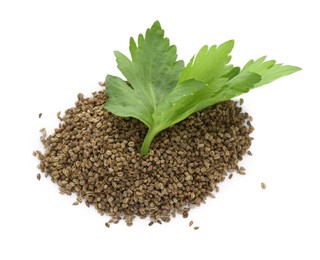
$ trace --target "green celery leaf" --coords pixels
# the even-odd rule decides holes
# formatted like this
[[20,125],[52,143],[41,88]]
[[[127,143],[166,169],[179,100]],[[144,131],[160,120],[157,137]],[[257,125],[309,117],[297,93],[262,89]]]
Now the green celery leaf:
[[207,84],[191,79],[178,84],[176,88],[168,95],[166,100],[158,107],[158,109],[154,115],[154,119],[157,125],[161,125],[166,128],[175,124],[183,120],[196,111],[193,110],[197,105],[199,101],[204,99],[211,95],[210,90]]
[[121,53],[116,51],[115,54],[119,69],[130,83],[131,87],[118,78],[108,75],[106,79],[106,93],[109,98],[104,107],[116,115],[121,116],[129,116],[137,118],[146,124],[149,128],[153,127],[152,114],[156,109],[157,105],[162,102],[176,85],[182,70],[184,66],[182,61],[176,61],[177,55],[175,46],[170,46],[168,38],[164,38],[164,32],[161,28],[160,24],[157,20],[151,28],[146,31],[146,37],[140,34],[138,38],[138,46],[132,38],[130,40],[130,46],[131,60]]
[[184,69],[183,61],[177,61],[176,47],[170,44],[168,39],[164,37],[164,32],[157,20],[151,28],[147,30],[145,36],[139,34],[137,43],[131,37],[129,50],[131,55],[131,60],[120,52],[115,52],[118,67],[127,80],[127,82],[118,77],[110,75],[106,76],[106,93],[108,97],[104,107],[116,115],[124,117],[133,117],[141,121],[149,128],[141,148],[141,154],[147,154],[152,141],[159,132],[183,120],[192,114],[205,108],[240,95],[252,89],[268,83],[274,80],[300,70],[300,68],[293,66],[278,64],[274,61],[265,61],[266,56],[256,60],[250,60],[242,70],[238,67],[228,64],[231,59],[230,53],[234,45],[233,39],[220,45],[205,46],[193,57]]
[[233,67],[234,66],[226,66],[231,59],[230,53],[233,48],[234,44],[234,40],[230,40],[218,46],[214,45],[209,48],[206,46],[202,47],[196,56],[192,58],[186,67],[182,72],[181,76],[179,80],[180,83],[184,81],[189,79],[193,79],[209,84],[220,78],[222,76],[231,72]]
[[104,104],[104,108],[110,111],[118,116],[125,117],[133,117],[138,119],[146,125],[149,126],[153,125],[153,120],[150,113],[148,108],[146,105],[136,92],[124,81],[121,78],[109,75],[108,75],[106,79],[106,86],[108,98],[107,102]]
[[243,71],[247,71],[254,72],[260,74],[262,78],[261,81],[256,84],[255,83],[255,87],[259,87],[263,85],[267,84],[275,80],[284,76],[286,76],[298,71],[302,69],[296,66],[277,64],[276,65],[276,61],[272,60],[268,61],[265,61],[266,57],[267,56],[264,56],[256,60],[251,60],[246,64],[242,70]]
[[249,90],[254,88],[257,83],[261,80],[261,76],[259,74],[251,72],[248,72],[244,71],[246,72],[241,72],[230,80],[217,92],[210,98],[207,99],[200,103],[201,109],[206,107],[232,98],[240,95],[249,91]]
[[161,27],[159,22],[155,22],[151,28],[146,31],[145,38],[141,33],[138,37],[138,47],[133,38],[130,39],[130,50],[132,62],[126,56],[119,52],[115,52],[119,69],[131,85],[135,92],[140,98],[151,114],[155,110],[157,105],[163,101],[168,93],[176,86],[181,72],[184,66],[183,61],[177,61],[176,47],[174,45],[170,46],[169,39],[164,37],[164,32]]
[[[131,37],[130,42],[130,48],[131,60],[121,53],[116,51],[115,54],[119,69],[130,84],[130,86],[124,81],[117,77],[109,75],[106,78],[106,92],[108,99],[103,107],[114,114],[120,116],[133,117],[138,119],[148,126],[150,135],[154,136],[160,131],[164,129],[164,125],[155,125],[153,115],[156,111],[158,106],[163,103],[169,93],[174,89],[178,82],[181,72],[184,67],[183,61],[177,61],[176,47],[169,44],[169,39],[164,37],[164,32],[157,20],[146,32],[145,37],[140,33],[137,44]],[[144,146],[143,154],[147,153],[150,144]]]

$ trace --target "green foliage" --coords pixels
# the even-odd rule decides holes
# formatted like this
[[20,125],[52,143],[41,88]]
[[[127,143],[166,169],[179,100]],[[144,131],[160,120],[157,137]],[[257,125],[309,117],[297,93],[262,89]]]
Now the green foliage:
[[124,117],[133,117],[141,121],[149,128],[141,148],[141,154],[147,154],[152,140],[159,132],[183,120],[192,114],[216,103],[227,100],[247,92],[251,89],[261,86],[281,77],[285,76],[300,70],[300,67],[278,64],[272,60],[266,62],[264,56],[255,61],[251,60],[241,69],[229,64],[231,58],[230,54],[234,44],[233,39],[220,45],[206,46],[202,47],[197,55],[193,57],[185,68],[183,61],[177,61],[176,47],[169,44],[169,39],[164,37],[164,32],[157,20],[151,28],[147,30],[145,36],[139,34],[137,44],[132,37],[130,41],[130,48],[131,60],[116,50],[115,55],[119,69],[127,81],[115,76],[107,75],[106,80],[106,92],[108,99],[103,107],[116,115]]

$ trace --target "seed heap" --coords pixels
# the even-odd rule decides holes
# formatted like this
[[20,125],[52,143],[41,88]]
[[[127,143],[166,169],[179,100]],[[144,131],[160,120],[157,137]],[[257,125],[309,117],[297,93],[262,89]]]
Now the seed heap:
[[147,156],[140,156],[139,150],[147,129],[142,123],[134,119],[117,117],[102,108],[107,98],[103,91],[94,93],[90,98],[84,98],[82,94],[78,94],[78,100],[75,107],[66,110],[63,117],[57,114],[61,122],[52,135],[46,136],[45,130],[41,130],[42,134],[41,140],[45,148],[45,153],[35,152],[40,161],[38,168],[60,186],[60,193],[67,194],[76,193],[80,201],[83,200],[87,206],[93,205],[101,215],[106,214],[111,217],[109,223],[117,223],[123,218],[130,227],[135,216],[143,218],[149,217],[152,223],[168,222],[177,212],[187,218],[190,208],[198,206],[210,196],[214,190],[218,190],[217,184],[225,179],[227,173],[234,170],[244,175],[244,169],[237,165],[250,147],[252,139],[249,135],[253,130],[247,113],[243,113],[235,101],[227,101],[206,109],[191,116],[182,122],[160,133],[154,140]]

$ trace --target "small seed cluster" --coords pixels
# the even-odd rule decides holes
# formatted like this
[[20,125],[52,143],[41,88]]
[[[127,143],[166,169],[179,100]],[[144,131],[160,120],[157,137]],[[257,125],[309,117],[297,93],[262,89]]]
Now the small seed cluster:
[[208,196],[215,197],[211,192],[218,191],[217,184],[225,179],[229,171],[235,171],[244,175],[244,168],[238,166],[238,163],[248,151],[252,140],[249,135],[253,130],[248,114],[242,112],[236,101],[227,101],[206,109],[191,116],[182,122],[160,133],[154,140],[147,156],[140,156],[139,150],[147,129],[142,123],[134,119],[117,117],[101,107],[107,101],[104,92],[100,90],[87,99],[80,93],[75,106],[65,111],[64,116],[57,115],[61,122],[52,135],[47,136],[45,130],[41,129],[42,135],[41,140],[45,149],[44,155],[38,151],[34,153],[40,160],[38,167],[46,176],[50,176],[52,181],[60,186],[60,193],[70,195],[75,192],[79,199],[74,205],[83,202],[88,206],[93,205],[101,215],[106,214],[111,218],[106,226],[109,227],[109,223],[118,223],[120,219],[124,219],[129,227],[135,217],[150,218],[150,224],[167,222],[178,213],[187,219],[189,210],[205,201]]

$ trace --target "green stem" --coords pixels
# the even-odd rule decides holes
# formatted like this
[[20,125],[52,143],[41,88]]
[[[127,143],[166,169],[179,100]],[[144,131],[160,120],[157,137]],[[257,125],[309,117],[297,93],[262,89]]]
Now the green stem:
[[158,131],[153,128],[149,128],[147,133],[145,137],[140,151],[141,155],[146,155],[149,151],[149,150],[151,143],[156,135],[160,132]]

